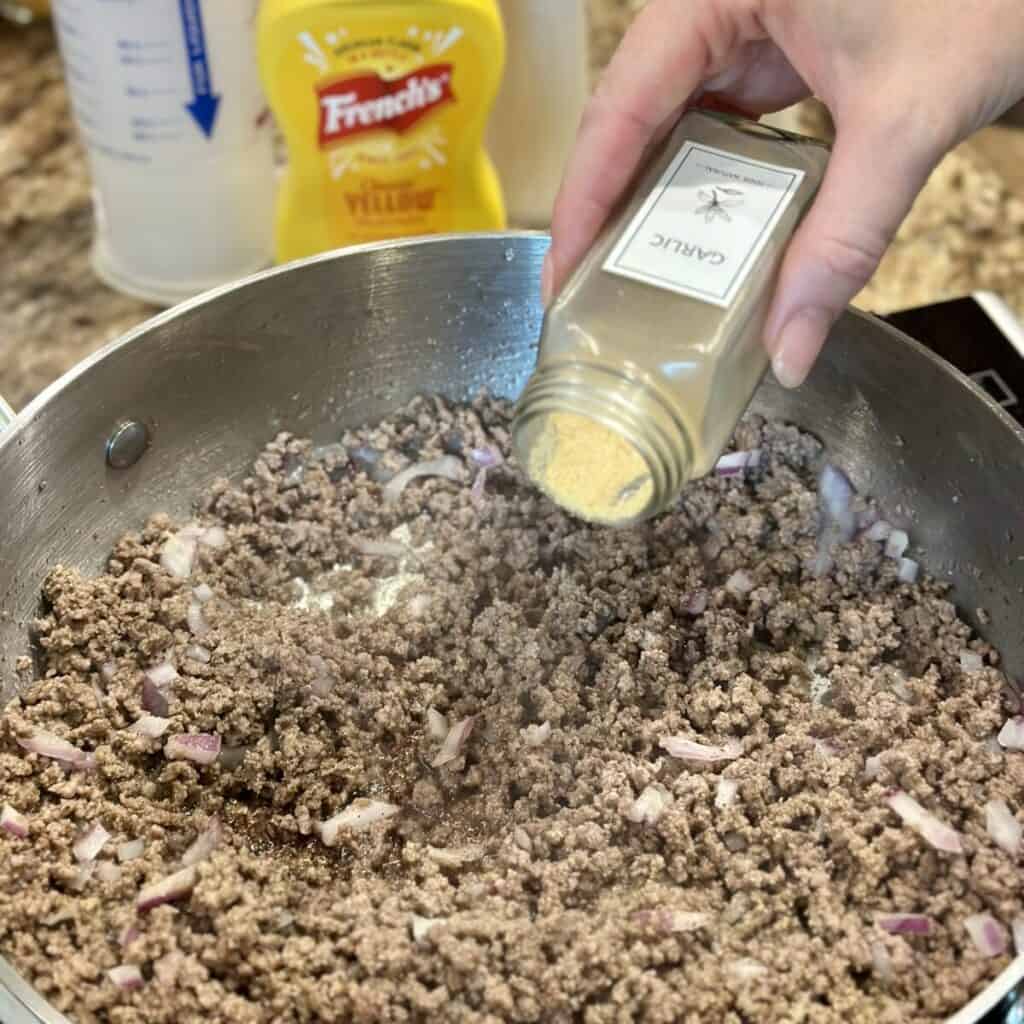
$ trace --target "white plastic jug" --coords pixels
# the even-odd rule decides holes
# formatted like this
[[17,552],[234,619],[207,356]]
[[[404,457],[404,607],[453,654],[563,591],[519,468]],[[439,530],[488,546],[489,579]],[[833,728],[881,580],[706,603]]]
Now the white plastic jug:
[[501,179],[510,223],[515,226],[545,228],[550,224],[551,211],[589,92],[588,73],[587,19],[584,0],[500,0],[507,36],[506,74],[488,127],[487,146]]
[[96,220],[92,265],[99,276],[118,290],[166,306],[269,265],[272,260],[275,179],[272,128],[261,94],[254,49],[256,0],[55,0],[53,12],[77,125],[90,159]]

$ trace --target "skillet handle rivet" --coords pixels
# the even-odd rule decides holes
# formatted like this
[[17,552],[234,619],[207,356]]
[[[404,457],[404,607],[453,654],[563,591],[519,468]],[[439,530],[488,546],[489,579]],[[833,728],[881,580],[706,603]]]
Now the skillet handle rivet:
[[119,424],[108,439],[106,447],[106,461],[112,469],[127,469],[136,463],[146,450],[150,442],[149,432],[145,424],[138,421],[128,420]]

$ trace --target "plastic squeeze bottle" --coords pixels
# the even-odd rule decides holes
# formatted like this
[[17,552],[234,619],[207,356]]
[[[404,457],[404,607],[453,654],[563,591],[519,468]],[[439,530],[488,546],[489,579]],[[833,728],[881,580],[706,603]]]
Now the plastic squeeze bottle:
[[512,437],[519,460],[533,480],[555,501],[587,521],[626,526],[660,512],[673,503],[686,483],[713,468],[768,366],[762,334],[775,280],[786,245],[823,179],[829,154],[825,143],[731,116],[693,111],[686,113],[640,177],[634,189],[545,314],[537,365],[517,407]]
[[498,229],[505,225],[500,185],[483,143],[486,122],[500,83],[504,59],[504,34],[497,0],[263,0],[258,29],[260,67],[269,101],[287,144],[290,159],[277,210],[277,255],[281,262],[349,244],[421,234]]
[[589,92],[587,25],[585,0],[500,0],[509,48],[505,73],[487,135],[488,148],[499,173],[511,225],[545,229],[550,223],[553,205]]
[[115,289],[166,306],[271,264],[275,185],[272,129],[261,90],[255,60],[255,0],[128,0],[84,4],[78,0],[54,0],[53,13],[75,119],[89,157],[96,223],[91,262],[98,275]]

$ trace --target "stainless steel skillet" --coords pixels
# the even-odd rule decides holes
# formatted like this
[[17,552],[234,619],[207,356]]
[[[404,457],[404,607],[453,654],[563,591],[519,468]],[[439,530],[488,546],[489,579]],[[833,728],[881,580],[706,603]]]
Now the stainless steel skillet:
[[[15,660],[29,651],[27,633],[46,571],[57,562],[98,570],[117,537],[158,509],[181,514],[217,476],[239,476],[275,430],[288,429],[324,442],[336,439],[341,428],[381,416],[420,392],[439,391],[457,400],[485,386],[507,397],[517,395],[531,370],[541,317],[537,284],[547,236],[512,234],[430,238],[341,251],[261,274],[172,309],[112,343],[56,382],[10,422],[0,401],[0,690],[6,700],[16,687]],[[840,323],[807,386],[791,394],[766,381],[754,400],[756,410],[797,423],[822,439],[859,488],[880,498],[890,520],[907,528],[929,571],[954,582],[956,600],[971,621],[982,606],[992,619],[979,630],[1002,651],[1010,677],[1024,680],[1024,432],[974,384],[922,347],[874,318],[850,311]],[[950,1023],[1022,1021],[1022,958]],[[7,1024],[63,1021],[0,960],[0,1021]]]

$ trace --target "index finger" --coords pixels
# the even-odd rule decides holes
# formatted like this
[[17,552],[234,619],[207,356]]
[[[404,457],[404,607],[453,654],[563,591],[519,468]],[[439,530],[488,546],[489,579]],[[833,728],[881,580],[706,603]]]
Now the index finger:
[[[606,70],[589,103],[555,203],[552,220],[552,244],[544,291],[556,293],[590,246],[661,129],[672,122],[703,81],[718,69],[715,65],[724,59],[723,49],[733,50],[740,33],[724,31],[723,3],[683,3],[654,0],[638,15]],[[733,37],[722,45],[722,35]]]

